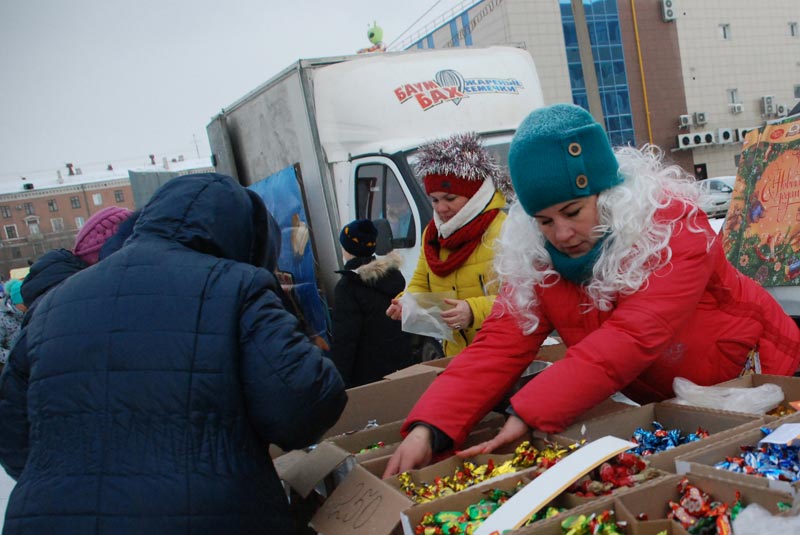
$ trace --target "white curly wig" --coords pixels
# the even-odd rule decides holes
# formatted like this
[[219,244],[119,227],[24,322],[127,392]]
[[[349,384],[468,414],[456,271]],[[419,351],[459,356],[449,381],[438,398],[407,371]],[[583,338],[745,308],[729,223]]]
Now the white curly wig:
[[[621,147],[614,150],[624,179],[621,184],[598,194],[598,212],[600,224],[594,230],[599,233],[608,233],[586,291],[591,300],[585,311],[595,308],[605,311],[610,310],[619,295],[630,295],[646,285],[650,274],[669,263],[671,259],[670,241],[676,221],[655,222],[654,213],[677,199],[684,203],[690,224],[688,230],[699,233],[704,231],[696,221],[700,192],[693,178],[677,165],[664,166],[662,152],[658,147],[646,145],[641,148]],[[545,248],[545,239],[534,218],[527,215],[519,202],[511,206],[500,236],[495,244],[495,272],[508,297],[507,306],[518,319],[523,332],[529,334],[538,327],[536,286],[553,286],[561,277],[553,268],[550,257]],[[709,235],[707,248],[711,246],[714,236]]]

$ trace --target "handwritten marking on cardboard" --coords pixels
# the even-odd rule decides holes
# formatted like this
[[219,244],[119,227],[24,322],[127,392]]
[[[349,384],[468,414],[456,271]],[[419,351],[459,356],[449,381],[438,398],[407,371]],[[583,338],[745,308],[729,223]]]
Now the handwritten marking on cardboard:
[[356,485],[353,493],[331,503],[331,499],[326,503],[325,514],[328,519],[334,519],[345,524],[352,522],[353,529],[357,529],[364,526],[379,509],[383,498],[381,493],[378,490],[367,487],[363,482]]
[[585,445],[557,463],[524,487],[501,506],[475,531],[475,535],[488,535],[496,531],[501,532],[519,527],[533,514],[565,490],[575,481],[613,456],[636,446],[634,443],[611,436],[606,436]]

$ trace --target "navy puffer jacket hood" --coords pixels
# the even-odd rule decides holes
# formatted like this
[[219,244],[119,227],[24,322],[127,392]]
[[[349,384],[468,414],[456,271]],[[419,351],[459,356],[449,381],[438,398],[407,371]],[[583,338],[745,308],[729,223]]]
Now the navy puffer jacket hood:
[[268,242],[266,212],[261,200],[227,176],[211,174],[177,177],[163,185],[144,208],[126,244],[104,260],[69,277],[42,297],[0,377],[0,462],[18,482],[8,502],[4,533],[179,533],[186,534],[295,533],[285,495],[268,454],[270,443],[288,450],[312,445],[338,418],[347,400],[342,379],[333,365],[298,329],[297,320],[281,306],[275,276],[263,267]]

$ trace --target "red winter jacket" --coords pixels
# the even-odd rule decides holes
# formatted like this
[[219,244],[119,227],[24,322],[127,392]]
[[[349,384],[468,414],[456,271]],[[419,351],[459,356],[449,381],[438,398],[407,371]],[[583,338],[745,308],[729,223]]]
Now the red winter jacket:
[[[537,287],[540,324],[533,334],[523,335],[515,315],[504,312],[505,294],[500,295],[472,345],[459,354],[427,390],[410,413],[404,428],[416,421],[426,422],[445,432],[458,447],[474,424],[498,403],[535,356],[542,341],[554,328],[568,347],[565,357],[539,374],[510,400],[515,411],[530,427],[548,432],[560,432],[581,414],[619,390],[641,404],[673,397],[672,382],[677,375],[701,385],[711,385],[737,377],[744,367],[746,354],[758,344],[763,374],[792,375],[800,363],[800,330],[774,299],[756,283],[740,273],[727,261],[719,238],[707,252],[707,234],[687,231],[685,222],[676,224],[670,243],[672,258],[669,264],[650,275],[647,286],[632,295],[620,297],[612,311],[604,312],[582,306],[589,299],[581,287],[563,279],[550,288]],[[678,206],[660,211],[657,216],[667,218],[679,217]],[[712,233],[704,215],[700,214],[696,221]]]

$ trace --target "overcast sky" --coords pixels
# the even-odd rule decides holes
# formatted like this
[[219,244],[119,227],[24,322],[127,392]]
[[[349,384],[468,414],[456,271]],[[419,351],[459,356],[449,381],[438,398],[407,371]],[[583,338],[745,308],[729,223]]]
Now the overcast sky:
[[415,31],[457,6],[474,3],[460,0],[227,0],[1,0],[0,9],[0,181],[19,180],[21,176],[52,175],[68,161],[85,170],[104,168],[107,163],[135,166],[148,164],[148,154],[161,158],[209,156],[205,127],[213,115],[299,58],[349,54],[370,45],[366,33],[374,20],[384,29],[384,43],[389,44],[422,17]]

